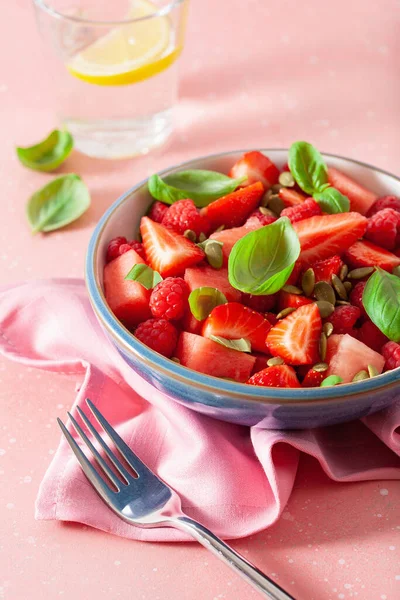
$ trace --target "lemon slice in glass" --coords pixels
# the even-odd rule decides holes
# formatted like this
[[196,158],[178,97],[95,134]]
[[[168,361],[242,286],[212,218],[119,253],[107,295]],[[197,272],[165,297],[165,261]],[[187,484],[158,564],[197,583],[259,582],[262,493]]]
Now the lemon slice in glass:
[[[69,72],[76,77],[89,83],[108,86],[130,84],[143,80],[156,74],[165,69],[173,63],[181,52],[181,47],[174,47],[174,37],[169,18],[165,16],[153,16],[139,21],[133,21],[117,27],[98,39],[72,58],[66,65]],[[135,0],[127,18],[132,19],[139,19],[153,14],[157,11],[157,7],[147,0]]]

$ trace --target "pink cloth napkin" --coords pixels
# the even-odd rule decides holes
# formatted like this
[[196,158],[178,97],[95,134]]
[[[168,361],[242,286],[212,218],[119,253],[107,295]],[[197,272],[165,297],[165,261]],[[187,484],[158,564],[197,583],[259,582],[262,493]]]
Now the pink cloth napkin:
[[[268,431],[255,428],[251,429],[218,421],[186,409],[158,391],[129,369],[102,331],[90,307],[83,280],[60,279],[21,284],[0,292],[0,352],[11,359],[30,366],[79,377],[80,388],[71,411],[78,405],[85,409],[84,400],[89,397],[117,429],[120,434],[145,463],[180,494],[184,511],[225,538],[239,538],[266,528],[278,519],[292,491],[301,452],[315,456],[328,476],[337,481],[353,481],[387,479],[400,479],[400,399],[388,409],[357,422],[311,430],[291,431]],[[59,446],[41,484],[36,505],[36,518],[80,522],[127,538],[156,541],[179,541],[189,539],[174,529],[142,529],[129,526],[104,505],[87,481],[65,440],[61,439]]]

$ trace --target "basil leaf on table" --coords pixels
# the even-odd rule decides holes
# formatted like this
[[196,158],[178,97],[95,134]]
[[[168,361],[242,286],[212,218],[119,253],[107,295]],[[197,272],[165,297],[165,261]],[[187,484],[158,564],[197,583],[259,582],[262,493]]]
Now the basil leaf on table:
[[66,159],[70,154],[73,148],[73,139],[70,133],[67,131],[53,130],[46,139],[33,146],[27,147],[16,147],[17,155],[21,163],[26,167],[38,171],[49,172],[58,168]]
[[26,209],[27,217],[32,229],[32,233],[52,231],[63,227],[79,218],[90,207],[90,195],[86,186],[80,177],[75,174],[68,174],[55,179],[33,194],[29,200]]
[[159,283],[163,280],[162,276],[156,271],[155,271],[148,266],[144,264],[135,264],[129,272],[125,277],[125,280],[137,281],[144,287],[148,290],[152,289]]
[[296,233],[287,217],[282,217],[273,223],[249,233],[235,243],[230,254],[228,262],[228,274],[230,285],[243,292],[255,295],[271,295],[281,289],[289,277],[294,267],[295,262],[300,254],[300,243]]
[[224,294],[216,288],[204,286],[193,290],[189,296],[189,305],[192,315],[199,321],[204,320],[216,306],[227,303],[227,300]]
[[214,171],[200,170],[189,170],[167,175],[163,180],[157,175],[152,175],[148,181],[148,188],[150,193],[154,198],[167,204],[171,204],[181,199],[191,198],[198,208],[206,206],[211,202],[234,191],[246,178],[233,179],[223,174]]
[[210,339],[226,347],[237,351],[244,352],[251,352],[251,346],[250,341],[244,338],[230,340],[219,336],[210,335]]
[[321,192],[314,193],[314,198],[320,206],[323,212],[330,214],[349,212],[350,208],[350,202],[348,198],[333,187],[329,187]]
[[364,290],[362,299],[366,312],[374,324],[391,340],[396,342],[400,342],[400,279],[394,275],[390,274],[382,269],[377,267],[375,272],[368,280]]
[[327,169],[323,158],[319,151],[313,146],[307,142],[299,141],[292,144],[289,150],[289,168],[296,182],[302,190],[311,195],[322,191],[327,187],[329,187]]

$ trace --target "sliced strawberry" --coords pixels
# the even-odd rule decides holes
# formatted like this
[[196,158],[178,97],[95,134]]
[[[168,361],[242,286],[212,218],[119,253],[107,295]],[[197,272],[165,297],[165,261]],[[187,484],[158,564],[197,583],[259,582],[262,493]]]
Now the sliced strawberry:
[[298,308],[301,306],[312,303],[314,301],[302,295],[295,294],[281,290],[278,297],[278,304],[279,312],[289,307],[294,308]]
[[285,205],[285,207],[291,207],[302,203],[308,198],[305,195],[293,189],[289,188],[282,187],[279,192],[279,196]]
[[214,308],[206,320],[203,327],[202,334],[205,338],[212,335],[219,336],[228,339],[237,339],[244,338],[250,341],[252,350],[260,352],[268,352],[266,345],[266,338],[271,326],[268,320],[260,314],[245,306],[236,302],[224,304]]
[[400,265],[400,257],[369,242],[365,241],[358,241],[350,246],[345,253],[344,258],[346,262],[352,268],[371,266],[378,266],[385,270],[390,271],[396,266]]
[[282,357],[287,363],[295,365],[310,364],[317,362],[319,358],[318,346],[322,327],[322,323],[317,304],[313,303],[301,307],[277,323],[270,331],[267,337],[267,345],[269,350],[272,355]]
[[140,227],[142,239],[148,261],[151,267],[158,272],[164,277],[179,275],[183,274],[186,268],[194,265],[200,262],[204,257],[203,251],[197,246],[185,237],[146,217],[142,217]]
[[254,374],[247,382],[247,384],[252,385],[267,387],[294,388],[299,388],[300,384],[293,368],[287,365],[278,365],[274,366],[268,367]]
[[261,182],[266,190],[270,188],[274,184],[278,182],[279,174],[279,170],[271,160],[263,154],[257,151],[253,151],[244,154],[233,166],[229,174],[231,177],[236,178],[247,177],[247,182],[243,183],[250,185],[257,182]]
[[338,275],[340,270],[344,263],[338,255],[335,255],[331,257],[322,261],[318,261],[309,266],[313,268],[316,282],[325,281],[331,284],[332,274]]
[[300,259],[304,264],[309,264],[318,260],[323,260],[333,255],[342,253],[348,247],[359,239],[364,234],[367,223],[367,219],[358,213],[354,212],[316,216],[294,223],[293,226],[298,235],[301,247]]
[[302,382],[302,387],[320,387],[320,385],[325,377],[325,373],[323,372],[316,371],[311,367],[307,372]]
[[223,225],[227,228],[240,227],[249,215],[257,206],[264,192],[264,188],[262,182],[258,182],[235,191],[212,202],[201,210],[201,215],[206,217],[210,223],[212,231]]
[[356,211],[364,215],[366,214],[378,198],[377,194],[365,188],[357,182],[337,169],[330,167],[328,170],[328,180],[331,185],[349,198],[351,211]]

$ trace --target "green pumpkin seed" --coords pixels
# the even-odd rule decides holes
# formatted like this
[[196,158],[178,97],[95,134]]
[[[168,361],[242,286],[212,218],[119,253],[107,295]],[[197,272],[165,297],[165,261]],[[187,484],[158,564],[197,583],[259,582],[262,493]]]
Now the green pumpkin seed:
[[263,206],[261,206],[260,205],[259,210],[261,214],[270,216],[274,217],[276,216],[273,212],[273,211]]
[[344,281],[343,284],[345,288],[347,293],[349,294],[351,291],[353,287],[353,283],[352,285],[351,281]]
[[323,331],[325,334],[327,338],[333,333],[333,330],[334,328],[332,324],[333,323],[327,322],[323,325]]
[[280,199],[279,195],[273,195],[270,200],[268,204],[268,208],[273,211],[276,215],[280,215],[280,214],[285,207],[284,202]]
[[222,268],[223,262],[223,254],[221,245],[214,240],[210,240],[205,246],[204,251],[208,262],[213,268],[218,269]]
[[394,276],[395,274],[395,276],[400,278],[400,266],[397,266],[393,269],[392,273]]
[[268,190],[268,191],[264,193],[261,199],[260,203],[260,207],[267,207],[271,198],[272,194],[271,190]]
[[304,273],[302,277],[301,283],[302,289],[305,295],[308,297],[313,293],[315,285],[315,273],[313,269],[309,267]]
[[176,363],[179,364],[180,364],[180,359],[176,357],[172,357],[171,360]]
[[344,281],[349,271],[348,266],[345,264],[343,264],[339,272],[339,277],[341,281]]
[[324,332],[322,332],[320,337],[319,346],[319,351],[322,363],[324,361],[326,357],[327,345],[327,338]]
[[374,267],[360,267],[362,268],[357,268],[352,270],[347,274],[347,278],[350,279],[363,279],[363,278],[368,276],[373,273],[374,269]]
[[205,234],[202,231],[199,235],[198,241],[201,243],[202,243],[207,239]]
[[296,310],[296,308],[292,307],[288,307],[279,312],[276,316],[277,319],[281,319],[284,318]]
[[347,293],[343,283],[340,279],[336,274],[332,274],[332,278],[331,279],[333,287],[336,293],[339,297],[339,298],[343,300],[347,300]]
[[320,300],[315,303],[318,307],[320,314],[321,318],[328,318],[334,311],[334,305],[328,301]]
[[377,369],[374,365],[369,365],[367,366],[369,377],[371,378],[376,376],[379,375],[379,371]]
[[361,370],[353,377],[352,382],[356,382],[364,380],[369,379],[369,375],[367,371],[365,370]]
[[282,172],[279,176],[279,184],[284,187],[292,187],[295,185],[295,181],[290,171],[284,171],[286,172]]
[[270,358],[267,362],[267,364],[269,367],[279,365],[285,364],[284,361],[281,357],[272,357],[274,358]]
[[185,231],[183,235],[188,239],[193,242],[196,242],[196,233],[192,230],[189,229]]
[[329,367],[327,363],[323,362],[318,362],[320,363],[316,363],[312,368],[314,371],[319,372],[325,372],[328,368]]
[[333,305],[335,304],[336,300],[335,292],[330,284],[324,281],[320,281],[315,284],[314,295],[318,301],[324,301],[329,303]]
[[341,300],[337,300],[336,303],[336,305],[340,305],[345,306],[352,304],[348,301]]
[[224,230],[225,229],[225,225],[223,224],[219,226],[215,231],[216,232],[220,232]]
[[273,194],[279,194],[280,188],[281,190],[282,185],[278,183],[279,184],[276,184],[272,185],[270,189]]
[[296,286],[292,285],[288,284],[290,285],[284,285],[282,289],[284,291],[293,294],[297,295],[301,295],[302,294],[302,290]]

